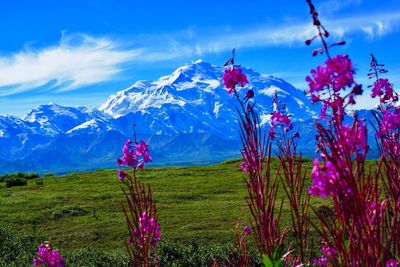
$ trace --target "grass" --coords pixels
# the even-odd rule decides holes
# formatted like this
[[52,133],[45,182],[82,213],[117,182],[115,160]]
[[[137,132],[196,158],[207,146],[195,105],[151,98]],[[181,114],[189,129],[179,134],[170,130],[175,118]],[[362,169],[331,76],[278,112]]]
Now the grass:
[[[51,239],[56,246],[66,254],[82,249],[96,249],[104,251],[124,250],[124,242],[127,238],[127,232],[121,207],[124,199],[120,189],[121,185],[116,176],[116,170],[100,170],[95,172],[85,173],[74,173],[62,176],[49,176],[28,181],[28,186],[6,188],[4,183],[0,183],[0,225],[9,227],[14,231],[22,231],[30,235]],[[232,160],[217,165],[197,167],[184,167],[150,168],[139,173],[140,180],[144,183],[152,186],[154,198],[156,200],[162,234],[162,239],[174,242],[184,243],[194,239],[201,244],[223,244],[233,241],[235,225],[242,209],[246,207],[246,187],[244,181],[245,176],[239,167],[239,160]],[[283,207],[283,224],[289,223],[289,212],[286,202]],[[285,199],[285,195],[281,186],[277,199]],[[312,203],[316,205],[324,203],[318,198],[312,198]],[[311,171],[311,161],[306,161],[307,170]],[[277,162],[274,158],[273,166],[276,170]]]

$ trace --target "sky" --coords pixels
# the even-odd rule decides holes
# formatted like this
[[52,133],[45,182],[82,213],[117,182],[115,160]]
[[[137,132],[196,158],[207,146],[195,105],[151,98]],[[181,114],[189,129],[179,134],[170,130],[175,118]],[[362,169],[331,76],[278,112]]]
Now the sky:
[[[249,1],[227,0],[178,1],[156,0],[151,1],[125,0],[70,0],[12,1],[0,0],[0,115],[8,114],[22,117],[34,107],[52,102],[60,105],[98,107],[111,95],[128,87],[138,80],[155,80],[174,71],[178,67],[200,59],[220,66],[230,57],[232,47],[236,48],[236,61],[259,72],[280,77],[302,90],[307,88],[305,77],[309,71],[325,61],[326,57],[310,55],[320,44],[316,41],[309,47],[303,42],[315,34],[306,0],[253,0]],[[329,43],[345,40],[346,46],[332,48],[331,54],[349,54],[357,71],[356,81],[364,84],[365,93],[357,102],[357,108],[372,108],[375,104],[369,97],[367,76],[371,52],[390,71],[386,76],[399,89],[400,79],[400,0],[313,0],[322,22],[330,33]]]

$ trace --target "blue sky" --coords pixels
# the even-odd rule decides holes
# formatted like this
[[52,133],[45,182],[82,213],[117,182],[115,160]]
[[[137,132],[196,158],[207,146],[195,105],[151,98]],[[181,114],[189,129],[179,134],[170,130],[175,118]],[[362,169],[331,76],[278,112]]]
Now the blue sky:
[[[263,73],[279,76],[301,89],[307,88],[304,78],[310,70],[326,59],[311,56],[312,47],[306,47],[303,41],[314,33],[305,0],[263,0],[241,1],[227,0],[179,1],[144,1],[132,0],[128,1],[82,0],[58,1],[47,0],[37,1],[0,1],[0,113],[21,116],[37,105],[53,102],[63,105],[96,107],[103,103],[110,95],[142,79],[153,80],[170,73],[181,65],[200,59],[216,64],[222,64],[230,55],[231,47],[237,48],[237,59],[242,65]],[[400,0],[377,1],[373,0],[315,0],[322,22],[331,33],[330,42],[345,40],[347,45],[333,52],[349,54],[358,72],[357,81],[365,83],[369,64],[369,53],[373,52],[379,61],[384,62],[389,72],[387,76],[396,86],[400,84]],[[368,93],[359,100],[359,107],[371,107],[375,103],[369,100]]]

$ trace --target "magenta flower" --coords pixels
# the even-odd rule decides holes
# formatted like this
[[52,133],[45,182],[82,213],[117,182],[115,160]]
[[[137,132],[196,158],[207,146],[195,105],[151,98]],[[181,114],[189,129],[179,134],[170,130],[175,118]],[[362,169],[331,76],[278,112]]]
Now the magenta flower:
[[380,78],[376,80],[373,86],[372,90],[371,97],[374,98],[379,95],[380,101],[380,102],[384,104],[391,100],[395,103],[398,99],[394,92],[392,84],[390,83],[388,79]]
[[399,138],[400,130],[400,107],[393,107],[382,112],[382,118],[378,134],[381,139],[382,146],[383,150],[389,153],[396,158],[400,157],[400,141],[399,143],[400,137]]
[[311,70],[312,77],[308,76],[306,78],[310,88],[310,93],[317,93],[325,89],[332,88],[336,93],[340,90],[353,85],[354,83],[353,75],[355,72],[353,68],[351,60],[345,55],[338,55],[333,58],[329,58],[325,61],[326,65],[322,65],[318,66],[316,70]]
[[362,154],[364,150],[367,145],[367,140],[366,127],[363,122],[359,121],[356,127],[351,127],[347,125],[341,126],[339,134],[339,139],[336,145],[338,146],[337,148],[344,152],[349,152],[356,155]]
[[58,251],[51,248],[51,247],[48,243],[44,243],[44,244],[39,245],[37,249],[38,257],[33,258],[33,266],[39,266],[43,265],[49,267],[64,267],[64,261],[62,257]]
[[[317,266],[328,266],[329,263],[332,263],[336,256],[336,250],[332,247],[328,245],[321,247],[321,251],[323,255],[322,254],[319,258],[315,258],[313,261],[313,263]],[[329,266],[331,266],[330,264]]]
[[323,163],[320,167],[319,162],[317,157],[313,161],[313,168],[311,174],[312,184],[309,189],[309,193],[314,196],[319,196],[323,198],[327,198],[329,196],[333,196],[336,191],[336,184],[339,177],[338,173],[336,169],[332,163],[328,161]]
[[271,127],[269,131],[269,135],[271,139],[274,139],[276,134],[275,131],[276,127],[281,126],[284,132],[286,132],[290,129],[292,129],[292,124],[290,118],[290,116],[285,114],[282,112],[278,111],[274,111],[273,113],[272,111],[271,122]]
[[160,231],[160,227],[156,220],[148,215],[145,211],[144,211],[139,219],[139,227],[134,229],[134,232],[136,237],[141,245],[144,246],[149,239],[150,237],[150,244],[152,247],[156,247],[158,242],[161,238]]
[[400,263],[394,259],[391,259],[386,262],[385,267],[400,267]]
[[250,89],[246,92],[245,96],[248,100],[249,99],[254,97],[254,91]]
[[226,69],[223,75],[223,82],[224,86],[228,89],[230,95],[235,91],[236,87],[238,84],[243,87],[244,87],[247,82],[248,84],[248,80],[246,76],[241,70],[242,69],[236,69],[232,67]]
[[241,152],[243,157],[244,161],[240,163],[240,167],[244,172],[249,173],[250,169],[252,169],[254,170],[261,167],[260,164],[261,164],[257,158],[259,158],[259,155],[257,155],[247,147],[244,147]]
[[251,233],[251,227],[249,226],[245,226],[243,230],[243,231],[246,235],[250,235]]
[[[144,165],[146,162],[150,162],[153,160],[148,152],[148,146],[143,139],[140,143],[136,143],[133,145],[132,143],[128,138],[123,148],[123,153],[122,157],[117,159],[117,162],[119,166],[123,165],[124,166],[129,166],[133,168],[139,168],[137,169],[142,170],[144,169]],[[125,177],[123,172],[118,172],[118,176],[122,181]]]
[[118,177],[120,180],[124,180],[127,175],[125,171],[123,170],[118,170]]

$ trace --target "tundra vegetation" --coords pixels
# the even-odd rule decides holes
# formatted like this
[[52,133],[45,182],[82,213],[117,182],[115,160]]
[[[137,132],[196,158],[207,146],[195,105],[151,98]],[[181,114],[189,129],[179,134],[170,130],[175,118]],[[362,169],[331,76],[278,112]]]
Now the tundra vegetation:
[[[145,169],[145,163],[152,161],[146,142],[137,140],[135,134],[123,145],[121,158],[117,158],[119,186],[109,171],[104,171],[87,176],[75,174],[59,178],[48,177],[38,184],[28,183],[28,188],[2,190],[2,199],[12,199],[12,205],[2,205],[3,223],[18,223],[13,228],[26,228],[26,221],[34,231],[46,222],[48,231],[40,233],[53,241],[39,241],[36,237],[15,235],[6,229],[2,229],[2,263],[19,265],[18,253],[31,254],[39,243],[32,264],[36,266],[93,265],[169,266],[351,266],[400,266],[400,111],[398,96],[389,80],[383,77],[387,71],[372,54],[368,78],[371,80],[372,98],[379,98],[379,104],[374,111],[374,121],[368,121],[349,111],[363,91],[362,85],[356,82],[354,65],[348,55],[332,55],[334,46],[346,45],[344,41],[328,43],[329,32],[323,25],[311,0],[307,0],[316,35],[305,41],[307,46],[317,42],[322,45],[313,50],[312,56],[320,55],[327,58],[305,78],[309,88],[307,95],[322,109],[314,123],[317,131],[315,159],[305,160],[297,147],[298,132],[293,132],[290,116],[276,94],[272,104],[270,126],[267,130],[261,124],[255,105],[257,98],[246,77],[235,60],[235,49],[225,65],[226,69],[222,78],[228,94],[237,99],[237,109],[242,147],[242,162],[233,161],[210,167]],[[380,157],[373,161],[365,160],[368,153],[367,127],[374,127]],[[30,195],[59,187],[63,182],[65,194],[46,193],[38,211],[39,204],[34,201],[26,202]],[[13,212],[18,205],[25,205],[25,209],[33,208],[35,216],[27,216],[27,212]],[[85,250],[57,250],[52,244],[58,244],[77,248],[86,246]],[[89,181],[94,184],[99,183],[97,195],[84,185]],[[218,246],[209,245],[215,241],[232,240],[233,242]],[[98,249],[113,246],[117,250],[103,253]],[[105,243],[103,236],[107,229],[113,233]],[[190,243],[187,238],[192,230],[197,232]],[[60,199],[71,204],[56,207]],[[351,123],[344,122],[345,115],[353,117]],[[69,239],[78,232],[83,236],[79,239]],[[93,200],[104,205],[90,204]],[[83,189],[92,193],[82,195]],[[125,245],[125,254],[119,249]],[[119,205],[122,212],[115,212]],[[86,248],[90,243],[94,250]]]

